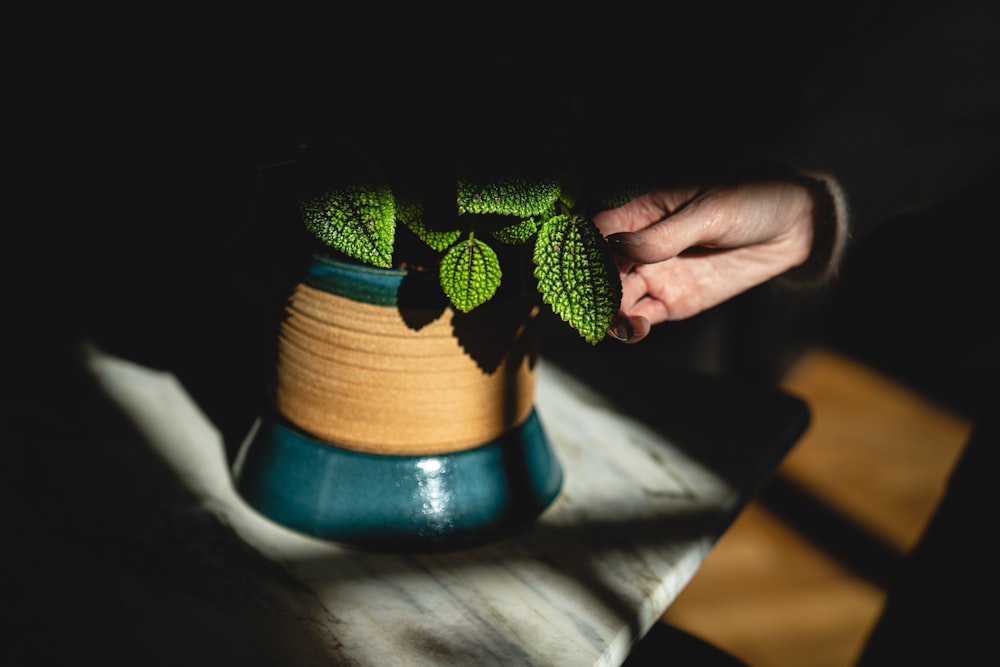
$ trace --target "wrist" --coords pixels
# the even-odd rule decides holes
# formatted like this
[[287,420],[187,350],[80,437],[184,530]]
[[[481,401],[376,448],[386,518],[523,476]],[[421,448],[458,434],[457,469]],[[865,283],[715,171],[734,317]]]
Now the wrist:
[[849,238],[846,199],[838,182],[831,176],[823,174],[799,173],[794,179],[808,190],[813,202],[812,214],[813,238],[810,253],[804,262],[779,276],[780,281],[790,286],[809,287],[824,285],[835,277],[841,263]]

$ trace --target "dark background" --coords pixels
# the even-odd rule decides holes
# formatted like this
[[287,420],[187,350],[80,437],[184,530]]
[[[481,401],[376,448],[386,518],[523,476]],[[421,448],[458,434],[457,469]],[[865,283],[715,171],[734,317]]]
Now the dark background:
[[[106,417],[66,374],[83,339],[114,354],[174,373],[225,434],[239,435],[260,408],[273,319],[310,243],[295,213],[298,159],[313,149],[335,146],[346,163],[376,163],[397,181],[432,188],[445,181],[458,148],[534,146],[539,160],[571,163],[596,184],[641,173],[666,183],[709,178],[749,148],[787,130],[796,120],[793,100],[815,64],[835,60],[890,20],[925,3],[856,2],[831,6],[820,20],[810,8],[746,3],[738,8],[616,6],[591,12],[545,4],[367,4],[320,14],[269,8],[222,14],[168,7],[136,13],[87,9],[7,10],[0,47],[3,65],[3,234],[0,257],[4,304],[4,425],[11,434],[15,484],[5,485],[9,507],[23,507],[54,487],[69,507],[75,492],[102,487],[110,520],[83,521],[80,534],[50,536],[47,526],[64,524],[64,505],[44,503],[10,518],[21,544],[52,539],[56,549],[25,549],[42,560],[21,571],[75,585],[74,571],[103,574],[105,562],[78,562],[66,554],[85,544],[101,557],[108,534],[129,533],[156,510],[138,505],[122,518],[113,513],[144,493],[117,479],[80,480],[48,458],[77,436],[78,425]],[[605,340],[595,350],[550,318],[542,352],[613,386],[657,388],[648,359],[667,369],[664,390],[684,393],[684,379],[705,373],[771,387],[805,345],[827,344],[891,374],[967,417],[992,410],[998,368],[995,264],[988,241],[998,220],[992,179],[930,209],[888,220],[852,246],[838,281],[819,291],[793,292],[766,284],[689,321],[659,325],[645,342],[631,347]],[[22,598],[34,599],[28,575]],[[116,624],[129,620],[105,608]]]

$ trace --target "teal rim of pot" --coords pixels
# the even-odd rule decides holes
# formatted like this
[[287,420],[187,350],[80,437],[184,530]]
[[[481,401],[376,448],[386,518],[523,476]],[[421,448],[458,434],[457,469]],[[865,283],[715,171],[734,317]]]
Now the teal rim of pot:
[[384,306],[397,306],[397,297],[400,286],[407,273],[405,269],[390,269],[339,260],[319,254],[314,254],[307,269],[303,282],[314,288],[357,301]]

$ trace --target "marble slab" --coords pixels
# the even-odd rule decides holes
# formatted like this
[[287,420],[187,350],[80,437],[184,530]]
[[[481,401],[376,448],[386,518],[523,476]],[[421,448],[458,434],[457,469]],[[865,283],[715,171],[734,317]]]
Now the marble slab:
[[232,529],[238,540],[289,576],[270,574],[266,597],[272,608],[297,608],[296,628],[308,627],[311,643],[295,657],[297,665],[524,665],[561,667],[622,664],[632,646],[660,616],[690,580],[735,512],[746,502],[777,455],[772,451],[750,452],[749,459],[764,462],[763,467],[745,466],[721,475],[690,456],[677,441],[623,414],[608,400],[543,358],[539,368],[536,407],[566,473],[562,494],[527,533],[485,546],[451,553],[420,555],[387,555],[360,552],[296,534],[261,517],[242,502],[233,489],[221,435],[174,377],[89,348],[85,365],[107,395],[126,414],[147,443],[190,491],[190,501]]

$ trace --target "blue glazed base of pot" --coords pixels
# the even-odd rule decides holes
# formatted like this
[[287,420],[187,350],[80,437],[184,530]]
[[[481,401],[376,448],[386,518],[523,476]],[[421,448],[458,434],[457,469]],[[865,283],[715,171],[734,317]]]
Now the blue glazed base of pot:
[[360,548],[384,551],[432,551],[467,547],[498,539],[527,527],[557,498],[562,486],[562,470],[536,414],[533,410],[525,422],[492,442],[467,450],[439,455],[403,456],[369,454],[339,448],[315,439],[274,415],[262,417],[243,445],[233,470],[237,489],[249,505],[268,518],[298,532]]

